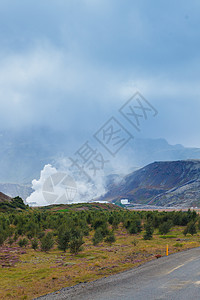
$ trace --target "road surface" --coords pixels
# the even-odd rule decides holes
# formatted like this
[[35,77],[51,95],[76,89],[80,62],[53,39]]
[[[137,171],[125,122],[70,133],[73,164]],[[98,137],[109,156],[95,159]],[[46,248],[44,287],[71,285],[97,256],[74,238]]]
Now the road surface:
[[183,252],[181,252],[149,262],[137,268],[89,283],[79,285],[69,288],[65,288],[55,293],[38,298],[38,299],[43,300],[71,299],[76,300],[135,300],[154,299],[159,300],[163,299],[178,300],[195,300],[200,299],[200,247]]

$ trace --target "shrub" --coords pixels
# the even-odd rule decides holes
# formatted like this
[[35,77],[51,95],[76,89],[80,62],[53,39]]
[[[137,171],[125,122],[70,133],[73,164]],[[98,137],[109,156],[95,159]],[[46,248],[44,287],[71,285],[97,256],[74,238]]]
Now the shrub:
[[136,234],[138,232],[137,227],[135,223],[131,223],[129,227],[128,228],[128,232],[131,234]]
[[97,231],[102,233],[100,234],[104,237],[108,235],[109,234],[109,230],[106,223],[104,223],[104,224],[97,228],[96,230],[99,230]]
[[38,247],[38,241],[35,237],[31,242],[32,249],[36,250]]
[[163,235],[163,234],[167,234],[170,230],[172,225],[170,221],[166,221],[168,222],[163,222],[159,227],[159,233]]
[[65,250],[69,248],[69,244],[71,235],[69,230],[67,229],[63,230],[65,231],[59,233],[58,238],[58,248],[63,251],[65,252],[67,251]]
[[177,247],[182,247],[184,245],[180,243],[176,243],[172,246]]
[[18,245],[21,247],[26,247],[28,244],[28,239],[27,238],[23,238],[22,240],[22,238],[18,241]]
[[116,240],[115,235],[114,237],[114,233],[112,230],[107,236],[105,239],[105,243],[106,242],[110,244],[114,243]]
[[195,221],[192,221],[188,223],[186,228],[184,229],[183,234],[186,236],[189,232],[192,236],[197,233],[197,231]]
[[189,232],[192,236],[197,233],[195,222],[196,221],[192,221],[188,223],[190,224],[187,225],[188,229],[188,234]]
[[38,238],[41,239],[45,236],[45,232],[43,231],[42,231],[38,234]]
[[105,220],[100,218],[96,218],[98,219],[95,219],[93,225],[94,229],[98,229],[96,228],[101,227],[107,225]]
[[51,248],[52,250],[52,248],[54,244],[53,234],[50,232],[48,232],[41,240],[41,250],[45,252],[48,252]]
[[94,246],[98,244],[103,241],[103,237],[104,238],[101,231],[101,228],[97,228],[97,229],[94,234],[93,239],[92,238],[93,244]]
[[144,237],[143,235],[144,240],[149,240],[153,238],[153,235],[154,229],[151,223],[147,223],[145,226],[145,230]]
[[69,245],[70,251],[72,254],[77,254],[80,250],[81,252],[81,247],[84,243],[83,238],[83,234],[80,228],[78,227],[73,227],[71,230],[71,234],[70,241]]
[[5,239],[3,234],[0,234],[0,245],[1,247],[4,243]]
[[84,243],[83,239],[81,238],[83,237],[73,237],[70,242],[69,244],[70,252],[73,254],[77,254],[80,250],[81,252],[81,247]]

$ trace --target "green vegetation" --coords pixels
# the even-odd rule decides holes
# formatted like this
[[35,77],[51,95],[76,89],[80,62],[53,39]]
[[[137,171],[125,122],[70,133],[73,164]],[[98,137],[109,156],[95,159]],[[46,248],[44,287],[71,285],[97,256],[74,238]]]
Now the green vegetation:
[[[12,297],[20,299],[27,295],[28,299],[56,290],[67,285],[70,286],[82,281],[89,281],[122,271],[152,259],[157,255],[165,255],[166,247],[168,243],[170,253],[198,246],[199,242],[198,232],[200,228],[200,218],[195,211],[180,212],[132,211],[119,208],[109,204],[104,206],[96,204],[70,205],[63,212],[63,206],[59,206],[48,208],[31,209],[26,207],[24,209],[10,210],[0,213],[0,245],[2,252],[0,256],[2,290],[0,290],[0,298],[6,299],[6,293],[11,293]],[[37,285],[37,291],[33,288]]]
[[13,201],[6,201],[0,202],[0,212],[5,212],[18,210],[23,210],[28,209],[28,206],[24,204],[23,200],[19,197],[16,197],[11,200]]
[[41,250],[45,252],[49,252],[48,251],[53,248],[54,243],[53,234],[50,232],[48,232],[41,240]]
[[144,240],[151,240],[153,237],[154,228],[152,224],[149,222],[144,226],[145,228],[145,232],[143,238],[144,236]]

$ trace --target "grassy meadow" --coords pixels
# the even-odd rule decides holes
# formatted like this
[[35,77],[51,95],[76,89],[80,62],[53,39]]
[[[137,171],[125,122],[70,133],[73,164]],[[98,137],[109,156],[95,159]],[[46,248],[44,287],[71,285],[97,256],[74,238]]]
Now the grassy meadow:
[[[6,238],[0,248],[0,280],[1,284],[0,291],[0,299],[32,299],[48,293],[56,291],[64,287],[72,286],[82,282],[87,282],[91,281],[136,267],[159,256],[166,256],[166,245],[169,245],[169,255],[176,252],[200,246],[200,233],[198,223],[198,215],[191,217],[195,220],[196,232],[192,236],[190,233],[182,234],[186,226],[172,225],[166,234],[161,234],[157,223],[150,239],[144,239],[145,231],[145,223],[147,224],[150,217],[155,216],[153,211],[149,216],[147,212],[140,213],[128,212],[124,210],[106,206],[106,207],[98,209],[93,207],[78,213],[80,218],[80,214],[88,219],[88,225],[89,231],[83,237],[84,244],[79,249],[76,253],[71,253],[68,247],[65,252],[58,249],[58,233],[52,225],[46,221],[40,224],[39,232],[34,234],[41,234],[41,230],[47,232],[51,231],[54,232],[54,244],[50,250],[42,252],[40,242],[36,250],[32,249],[31,241],[33,237],[29,237],[27,245],[19,246],[20,235],[14,240],[10,241],[18,227],[16,220],[12,215],[10,218],[14,224],[8,224],[12,229],[9,237]],[[106,219],[108,232],[114,232],[115,241],[106,242],[106,238],[94,245],[95,224],[97,224],[102,216]],[[141,229],[136,233],[130,233],[130,226],[125,221],[133,219],[139,216]],[[51,212],[51,219],[56,223],[54,214],[62,214],[63,218],[71,213],[62,209]],[[155,213],[159,220],[164,217],[165,222],[169,213],[156,213]],[[122,216],[118,220],[113,229],[113,213],[115,217]],[[77,211],[73,210],[73,218],[77,218]],[[27,214],[32,214],[33,212],[25,212],[24,218],[27,219]],[[22,237],[28,233],[24,232],[20,232]],[[186,211],[184,217],[189,216]]]

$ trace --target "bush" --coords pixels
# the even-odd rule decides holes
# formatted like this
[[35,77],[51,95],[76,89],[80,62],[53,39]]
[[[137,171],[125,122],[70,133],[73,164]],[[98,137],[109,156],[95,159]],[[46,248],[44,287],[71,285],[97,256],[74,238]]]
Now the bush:
[[53,234],[50,232],[48,232],[41,240],[41,250],[45,252],[48,252],[51,248],[52,250],[52,248],[54,244]]
[[83,234],[80,228],[79,227],[75,227],[71,229],[71,234],[70,241],[69,245],[70,251],[72,254],[76,254],[80,251],[81,251],[82,248],[81,247],[84,243],[83,238]]
[[135,234],[141,232],[141,223],[140,219],[133,219],[129,220],[129,219],[124,222],[124,226],[128,231],[131,234]]
[[103,236],[101,230],[101,228],[97,228],[97,229],[94,234],[92,241],[93,241],[93,245],[96,246],[97,245],[101,242],[102,242],[104,237]]
[[96,228],[104,226],[106,225],[107,227],[106,221],[104,219],[98,218],[96,220],[95,218],[93,225],[94,229],[98,229]]
[[153,238],[153,235],[154,229],[151,223],[147,223],[145,226],[145,230],[144,237],[143,235],[144,240],[149,240]]
[[114,233],[112,230],[107,236],[105,239],[105,242],[111,244],[115,242],[116,240],[115,235],[114,237]]
[[197,231],[195,221],[192,221],[188,223],[187,226],[183,232],[183,234],[186,236],[189,232],[192,236],[197,233]]
[[83,239],[81,238],[83,237],[73,237],[70,242],[69,244],[70,252],[73,254],[77,254],[80,250],[81,252],[81,247],[84,243]]
[[133,224],[132,222],[128,228],[128,232],[131,234],[136,234],[138,231],[137,227],[135,222],[133,222]]
[[22,238],[18,241],[18,245],[21,247],[26,247],[28,244],[28,239],[27,238],[23,238],[22,240]]
[[179,243],[176,243],[172,246],[177,247],[183,247],[183,244]]
[[167,234],[170,230],[172,225],[170,221],[166,221],[168,222],[163,222],[159,227],[159,233],[163,235],[163,234]]
[[35,237],[31,242],[32,249],[36,250],[38,247],[38,241]]
[[103,237],[105,237],[109,234],[109,230],[106,223],[104,223],[104,224],[97,228],[96,231],[100,232]]
[[5,238],[3,234],[0,234],[0,246],[2,246],[4,244]]
[[69,248],[69,244],[71,235],[69,230],[65,229],[64,231],[59,233],[58,238],[58,248],[63,251],[66,252],[66,248],[67,249]]

